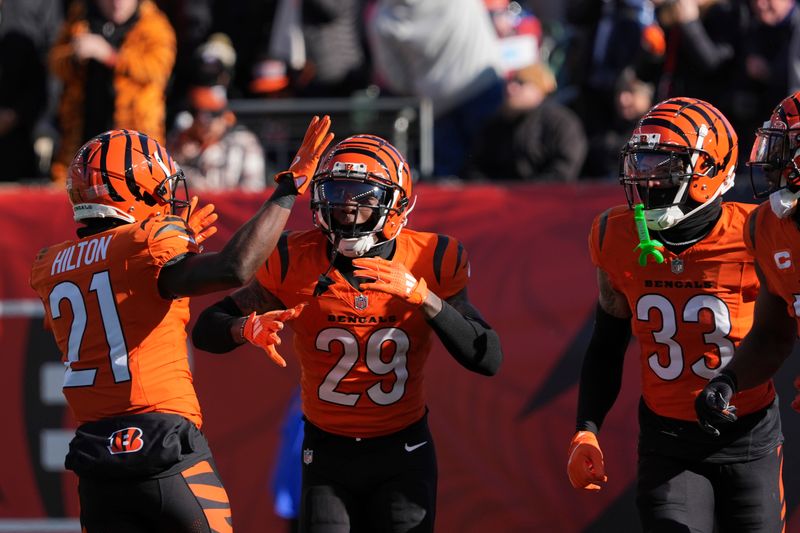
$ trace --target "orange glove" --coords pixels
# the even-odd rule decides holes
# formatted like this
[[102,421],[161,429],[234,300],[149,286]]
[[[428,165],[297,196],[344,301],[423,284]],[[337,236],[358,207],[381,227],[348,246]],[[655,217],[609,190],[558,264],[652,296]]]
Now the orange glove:
[[329,115],[325,115],[321,120],[316,115],[312,118],[305,135],[301,146],[288,170],[275,175],[275,182],[279,181],[286,176],[292,178],[297,194],[303,195],[315,173],[320,159],[328,145],[334,137],[333,133],[328,131],[331,123]]
[[400,296],[413,305],[421,305],[427,297],[428,289],[425,280],[421,278],[417,280],[402,263],[389,261],[378,257],[358,258],[353,260],[353,264],[358,270],[353,271],[355,276],[375,279],[371,282],[360,283],[361,289],[370,289]]
[[198,210],[195,209],[199,201],[198,196],[193,196],[190,202],[190,215],[188,221],[188,225],[194,234],[195,240],[198,245],[213,235],[217,232],[217,228],[213,225],[218,218],[218,214],[214,213],[215,208],[214,204],[207,204]]
[[595,434],[589,431],[578,431],[573,437],[570,443],[567,469],[569,480],[574,488],[596,491],[601,489],[601,484],[607,481],[602,453]]
[[286,363],[275,347],[282,342],[276,332],[283,329],[285,321],[297,318],[307,303],[302,303],[290,309],[272,311],[259,315],[254,312],[249,315],[243,324],[242,331],[242,337],[252,344],[264,349],[271,360],[281,367],[286,367]]

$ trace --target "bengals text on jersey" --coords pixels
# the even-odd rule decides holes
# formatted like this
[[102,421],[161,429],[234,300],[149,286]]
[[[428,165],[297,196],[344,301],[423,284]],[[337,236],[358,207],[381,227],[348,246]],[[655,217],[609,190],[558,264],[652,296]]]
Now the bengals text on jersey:
[[159,294],[157,280],[161,267],[189,253],[199,253],[199,248],[182,218],[166,215],[124,225],[74,241],[67,241],[41,250],[33,264],[30,282],[44,304],[46,325],[52,329],[66,367],[63,392],[78,421],[82,423],[116,416],[152,412],[180,414],[200,427],[202,419],[189,368],[185,327],[189,319],[189,298],[165,299]]
[[[748,254],[742,239],[746,216],[755,206],[726,201],[722,206],[722,215],[712,231],[703,239],[678,255],[664,249],[664,263],[640,266],[635,249],[638,239],[632,211],[626,205],[612,208],[595,218],[588,240],[593,264],[607,273],[614,289],[625,296],[632,312],[632,331],[640,346],[642,395],[647,407],[660,416],[689,421],[696,420],[694,401],[700,390],[733,355],[734,349],[751,327],[758,282],[752,257]],[[740,416],[762,409],[773,401],[775,394],[772,382],[741,392],[734,399]]]
[[[303,302],[309,303],[300,316],[292,321],[294,348],[301,365],[301,389],[304,414],[311,423],[327,432],[350,437],[373,437],[394,433],[421,419],[425,412],[423,384],[423,368],[431,348],[433,331],[418,308],[395,296],[383,292],[368,290],[362,292],[352,287],[338,271],[334,270],[328,276],[335,282],[318,297],[312,296],[319,276],[329,268],[328,238],[318,230],[285,233],[267,263],[256,274],[258,281],[288,308]],[[424,278],[433,292],[445,300],[465,288],[469,275],[468,255],[459,241],[451,237],[406,229],[397,236],[393,261],[402,262],[417,279]]]

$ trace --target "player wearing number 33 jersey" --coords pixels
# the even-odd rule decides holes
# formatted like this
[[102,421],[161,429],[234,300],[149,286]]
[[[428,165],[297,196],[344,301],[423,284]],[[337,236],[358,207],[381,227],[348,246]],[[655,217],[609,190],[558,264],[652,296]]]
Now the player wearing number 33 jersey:
[[[781,478],[781,429],[775,392],[771,381],[735,396],[739,420],[716,438],[700,427],[693,407],[699,391],[724,368],[752,324],[759,283],[752,257],[748,254],[744,240],[745,220],[755,206],[723,201],[721,195],[733,185],[737,152],[737,137],[727,120],[712,104],[692,98],[673,98],[655,105],[638,123],[620,157],[620,181],[626,191],[628,205],[611,208],[594,219],[589,238],[590,257],[597,268],[599,298],[594,329],[581,370],[576,427],[568,452],[568,476],[574,488],[596,491],[609,481],[597,435],[619,392],[624,358],[631,335],[636,339],[641,381],[636,499],[643,531],[665,531],[664,527],[699,532],[781,532],[785,512]],[[656,245],[658,253],[648,254]]]
[[311,206],[317,230],[286,233],[252,284],[202,312],[192,334],[197,347],[222,353],[248,341],[265,349],[280,365],[283,361],[274,350],[280,339],[269,331],[272,318],[291,314],[295,354],[300,362],[302,401],[305,424],[300,530],[304,532],[432,532],[434,527],[437,475],[435,451],[428,425],[423,383],[424,368],[435,333],[456,360],[471,371],[493,376],[502,359],[498,337],[467,298],[468,256],[461,243],[452,237],[403,229],[413,205],[410,170],[402,155],[387,141],[370,135],[356,135],[337,144],[324,159],[311,185]]
[[214,207],[210,204],[195,210],[198,198],[189,199],[184,175],[163,147],[147,135],[129,130],[111,130],[91,139],[77,152],[69,169],[67,187],[79,238],[42,249],[33,264],[30,281],[45,306],[45,324],[53,332],[65,366],[63,393],[79,424],[64,464],[79,476],[80,517],[82,532],[91,533],[111,531],[197,533],[232,531],[231,508],[201,428],[202,416],[189,365],[186,326],[189,320],[189,296],[238,287],[249,281],[277,244],[295,199],[312,175],[330,138],[328,118],[314,118],[292,168],[280,175],[273,195],[219,253],[201,253],[200,243],[216,232]]

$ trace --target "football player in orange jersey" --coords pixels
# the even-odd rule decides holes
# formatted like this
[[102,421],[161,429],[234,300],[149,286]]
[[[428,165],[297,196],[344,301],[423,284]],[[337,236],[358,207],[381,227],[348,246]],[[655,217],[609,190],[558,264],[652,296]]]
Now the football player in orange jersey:
[[[796,92],[780,102],[762,128],[758,128],[748,163],[754,195],[770,199],[750,214],[746,224],[745,239],[749,252],[754,256],[756,267],[762,283],[757,300],[753,326],[724,370],[707,384],[697,399],[696,407],[699,420],[711,433],[721,433],[741,416],[737,392],[761,386],[771,378],[792,351],[800,328],[800,280],[797,275],[798,268],[794,263],[800,256],[800,213],[797,208],[800,189],[800,92]],[[800,411],[800,394],[791,402],[794,409]],[[800,388],[800,376],[795,381],[795,387]]]
[[502,359],[499,339],[467,297],[469,262],[463,246],[453,237],[403,229],[414,204],[410,170],[403,156],[387,141],[371,135],[357,135],[340,142],[327,154],[311,184],[311,205],[316,229],[287,233],[252,283],[204,311],[192,332],[196,347],[222,353],[246,342],[273,348],[277,340],[268,328],[260,328],[261,313],[306,305],[301,315],[292,322],[295,352],[300,362],[302,407],[305,418],[300,531],[317,533],[355,531],[371,532],[434,531],[437,471],[433,440],[428,427],[423,385],[424,368],[435,332],[452,356],[467,369],[488,376],[496,374]]
[[201,432],[202,417],[188,362],[186,325],[189,320],[189,301],[186,297],[244,285],[274,249],[297,195],[303,194],[332,135],[328,116],[313,119],[291,169],[276,176],[278,184],[270,199],[234,235],[219,253],[201,253],[200,242],[215,232],[213,205],[190,213],[198,198],[189,199],[184,175],[161,145],[147,135],[131,130],[110,130],[88,141],[75,156],[69,170],[67,189],[78,226],[78,239],[43,248],[33,264],[30,283],[45,305],[45,324],[53,331],[66,368],[62,391],[79,424],[65,464],[78,475],[82,529],[87,532],[231,532],[231,508],[218,476],[205,438]]
[[[576,430],[568,452],[568,476],[575,489],[597,491],[608,481],[597,435],[620,390],[624,356],[632,333],[638,342],[642,390],[640,405],[636,499],[643,531],[746,532],[782,532],[784,507],[781,486],[781,427],[774,388],[770,381],[736,396],[742,419],[724,430],[722,438],[711,437],[698,426],[693,404],[698,393],[728,362],[751,325],[759,281],[743,240],[744,219],[755,206],[722,201],[722,194],[733,186],[737,153],[737,136],[726,118],[713,106],[699,99],[678,97],[657,104],[641,118],[621,154],[620,178],[629,204],[612,208],[595,218],[589,237],[590,256],[597,269],[599,296],[594,331],[584,359],[580,380]],[[643,203],[646,226],[663,246],[663,263],[651,260],[640,266],[636,245],[639,239],[632,206]]]

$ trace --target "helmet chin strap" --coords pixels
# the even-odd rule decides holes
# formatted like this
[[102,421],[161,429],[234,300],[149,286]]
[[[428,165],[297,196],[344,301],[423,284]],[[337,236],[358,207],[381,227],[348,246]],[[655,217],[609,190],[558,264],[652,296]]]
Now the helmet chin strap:
[[[684,213],[679,206],[674,205],[667,208],[661,208],[645,210],[644,213],[648,229],[659,231],[665,230],[675,226],[683,220],[691,216],[712,203],[725,192],[731,188],[733,184],[733,177],[731,174],[713,196],[687,213]],[[681,195],[680,191],[676,197]]]
[[796,209],[798,198],[800,198],[800,191],[796,192],[793,192],[785,188],[782,188],[770,194],[769,199],[770,206],[775,215],[781,219],[786,218],[793,214]]
[[337,252],[344,256],[353,258],[356,257],[360,257],[367,253],[371,248],[377,244],[378,240],[376,234],[371,234],[354,238],[342,238],[335,242]]
[[646,223],[648,229],[660,231],[675,226],[684,216],[680,208],[676,206],[669,206],[671,207],[646,210],[644,212]]

